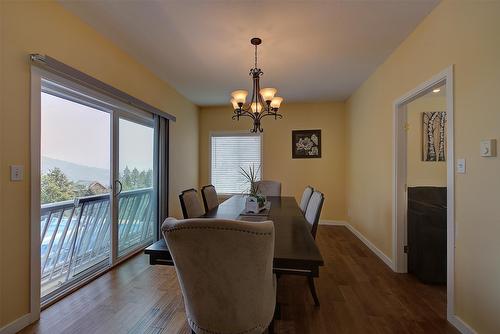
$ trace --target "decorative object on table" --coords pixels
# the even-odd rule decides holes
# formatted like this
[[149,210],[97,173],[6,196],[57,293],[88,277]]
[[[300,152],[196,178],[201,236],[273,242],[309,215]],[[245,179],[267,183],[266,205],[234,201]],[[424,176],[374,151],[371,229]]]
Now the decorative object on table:
[[243,210],[247,213],[258,213],[265,209],[266,197],[259,193],[258,180],[258,176],[260,169],[260,165],[257,169],[254,165],[248,167],[248,171],[241,167],[239,168],[241,169],[240,173],[244,176],[245,180],[249,183],[248,194],[246,201],[245,210]]
[[321,158],[321,130],[292,130],[292,159],[309,158]]
[[263,205],[260,204],[255,197],[251,196],[246,197],[245,208],[241,213],[240,216],[265,216],[267,217],[270,211],[271,203],[267,201],[265,201]]
[[423,141],[422,148],[422,161],[446,161],[446,155],[447,119],[446,112],[441,111],[439,112],[422,112],[422,137]]
[[263,132],[261,125],[261,119],[267,116],[273,116],[275,119],[282,118],[282,115],[278,113],[283,98],[275,96],[278,90],[274,88],[260,88],[260,78],[263,74],[262,70],[257,67],[257,48],[263,41],[259,38],[255,37],[251,39],[251,43],[255,48],[255,59],[254,68],[250,69],[249,75],[252,77],[253,85],[251,100],[247,105],[246,100],[249,91],[240,89],[233,92],[231,101],[234,111],[233,119],[239,120],[239,118],[244,116],[252,118],[254,123],[253,127],[250,131],[254,133],[259,132]]

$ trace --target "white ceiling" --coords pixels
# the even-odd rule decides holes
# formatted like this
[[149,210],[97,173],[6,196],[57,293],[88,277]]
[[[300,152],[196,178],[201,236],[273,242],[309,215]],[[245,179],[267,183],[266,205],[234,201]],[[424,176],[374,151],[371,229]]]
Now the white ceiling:
[[198,105],[211,105],[228,103],[230,92],[238,88],[251,89],[251,81],[248,72],[253,65],[253,49],[249,42],[251,37],[258,36],[264,40],[259,50],[259,66],[264,72],[260,87],[272,86],[278,88],[278,94],[288,101],[346,100],[437,4],[440,0],[356,0],[248,1],[214,0],[122,1],[112,0],[86,1],[62,0],[62,4],[145,65],[160,77],[175,87],[179,92]]

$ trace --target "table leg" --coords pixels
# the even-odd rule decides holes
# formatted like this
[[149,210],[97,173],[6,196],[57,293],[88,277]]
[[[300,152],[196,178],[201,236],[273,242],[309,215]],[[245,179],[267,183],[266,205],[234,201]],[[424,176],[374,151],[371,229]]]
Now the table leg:
[[274,316],[273,319],[277,320],[281,320],[281,307],[280,303],[277,302],[275,306]]
[[316,292],[314,281],[314,278],[310,276],[308,276],[308,280],[309,286],[310,291],[315,304],[315,306],[320,306],[319,300],[317,295]]
[[271,322],[268,327],[268,334],[274,334],[274,319],[272,319]]

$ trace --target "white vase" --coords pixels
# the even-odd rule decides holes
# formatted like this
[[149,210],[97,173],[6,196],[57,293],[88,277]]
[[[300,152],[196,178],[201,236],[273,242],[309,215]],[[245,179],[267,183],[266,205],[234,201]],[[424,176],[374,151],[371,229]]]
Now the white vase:
[[260,211],[259,208],[259,206],[257,198],[252,196],[249,196],[246,198],[245,209],[246,212],[257,213]]

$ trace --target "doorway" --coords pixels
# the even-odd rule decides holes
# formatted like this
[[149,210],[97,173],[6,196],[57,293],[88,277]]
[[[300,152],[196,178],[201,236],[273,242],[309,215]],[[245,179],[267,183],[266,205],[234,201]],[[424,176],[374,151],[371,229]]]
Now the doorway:
[[125,104],[56,75],[42,72],[38,93],[40,120],[40,152],[36,158],[40,164],[38,171],[34,171],[40,178],[37,189],[39,200],[38,214],[40,276],[38,277],[40,296],[39,302],[42,307],[49,305],[152,243],[157,237],[158,160],[157,147],[159,138],[154,115]]
[[446,86],[444,84],[431,89],[425,94],[406,104],[407,163],[406,184],[406,238],[407,272],[416,277],[421,283],[446,287],[446,239],[447,233],[446,218],[447,201],[446,132],[447,128],[446,109]]
[[[401,273],[405,273],[418,271],[419,278],[428,283],[446,283],[447,319],[454,323],[454,169],[453,96],[453,67],[449,67],[395,101],[394,106],[394,190],[393,227],[393,248],[394,270]],[[429,262],[429,251],[435,251],[435,257]],[[429,239],[435,244],[429,248]]]

